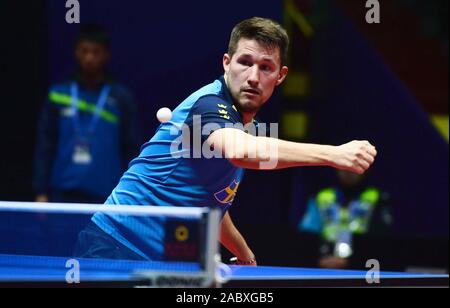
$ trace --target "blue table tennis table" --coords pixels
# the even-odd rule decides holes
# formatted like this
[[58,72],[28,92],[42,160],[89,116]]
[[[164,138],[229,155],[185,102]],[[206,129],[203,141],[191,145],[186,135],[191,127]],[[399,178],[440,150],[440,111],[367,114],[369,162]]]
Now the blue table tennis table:
[[[128,287],[143,286],[147,283],[145,278],[135,275],[136,272],[157,270],[174,271],[181,271],[185,273],[194,273],[202,270],[197,263],[176,263],[116,260],[86,259],[77,259],[80,267],[80,284],[67,284],[66,275],[68,271],[67,262],[70,258],[56,257],[13,255],[0,255],[0,287]],[[420,274],[393,272],[380,272],[380,284],[369,284],[366,280],[366,271],[313,269],[260,266],[256,267],[230,266],[231,274],[228,282],[221,286],[226,287],[350,287],[397,286],[448,287],[448,275],[442,274]]]
[[[0,286],[6,287],[130,287],[146,285],[146,280],[134,274],[139,272],[159,270],[189,273],[195,273],[201,270],[198,263],[177,263],[90,259],[77,259],[80,267],[80,284],[68,284],[66,280],[66,274],[68,270],[67,262],[70,258],[40,256],[0,255]],[[231,274],[228,282],[221,286],[226,287],[354,287],[385,286],[423,286],[448,287],[448,275],[424,274],[385,272],[380,272],[380,284],[369,284],[366,280],[367,271],[313,269],[263,266],[254,267],[240,266],[230,266]]]

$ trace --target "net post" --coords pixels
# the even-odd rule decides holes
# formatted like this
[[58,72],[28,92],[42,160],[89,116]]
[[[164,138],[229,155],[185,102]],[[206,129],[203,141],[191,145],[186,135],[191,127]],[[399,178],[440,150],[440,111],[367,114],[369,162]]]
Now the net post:
[[219,231],[221,215],[221,210],[212,208],[207,214],[207,230],[206,235],[207,235],[205,251],[205,259],[204,261],[205,269],[208,279],[211,279],[210,283],[211,287],[216,287],[218,283],[215,278],[217,273],[216,272],[218,268],[218,262],[220,261],[219,246]]

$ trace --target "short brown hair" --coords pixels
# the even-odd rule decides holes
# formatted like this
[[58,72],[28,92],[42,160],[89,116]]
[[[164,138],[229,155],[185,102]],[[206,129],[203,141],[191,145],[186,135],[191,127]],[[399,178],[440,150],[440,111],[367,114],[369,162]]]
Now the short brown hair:
[[255,40],[259,43],[266,47],[278,47],[280,52],[281,64],[282,65],[286,62],[289,44],[289,38],[285,29],[278,23],[270,19],[258,17],[252,17],[254,18],[247,19],[239,23],[233,28],[230,39],[228,49],[228,54],[232,57],[236,51],[239,40],[243,38]]

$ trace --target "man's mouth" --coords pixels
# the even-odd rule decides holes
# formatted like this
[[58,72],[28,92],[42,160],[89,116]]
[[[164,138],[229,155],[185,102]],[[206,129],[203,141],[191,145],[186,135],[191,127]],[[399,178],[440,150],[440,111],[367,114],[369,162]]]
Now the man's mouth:
[[256,89],[249,88],[246,88],[241,90],[243,93],[246,93],[254,95],[260,95],[260,91]]

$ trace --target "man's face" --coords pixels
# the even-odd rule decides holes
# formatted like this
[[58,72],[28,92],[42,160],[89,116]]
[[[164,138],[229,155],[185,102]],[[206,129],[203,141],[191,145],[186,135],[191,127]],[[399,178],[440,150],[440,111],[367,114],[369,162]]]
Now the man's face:
[[233,98],[239,105],[240,111],[248,113],[257,113],[260,108],[266,103],[271,96],[276,86],[280,85],[286,77],[288,70],[286,66],[281,67],[281,60],[279,48],[266,48],[254,40],[244,38],[239,40],[236,52],[231,58],[228,54],[224,54],[223,63],[225,74],[225,80]]
[[337,170],[338,179],[343,186],[347,187],[351,187],[355,186],[361,182],[364,176],[359,174],[344,170]]
[[101,72],[109,59],[109,52],[107,48],[103,44],[95,42],[87,41],[80,41],[77,45],[75,51],[75,55],[78,62],[83,72],[90,74],[98,73]]

